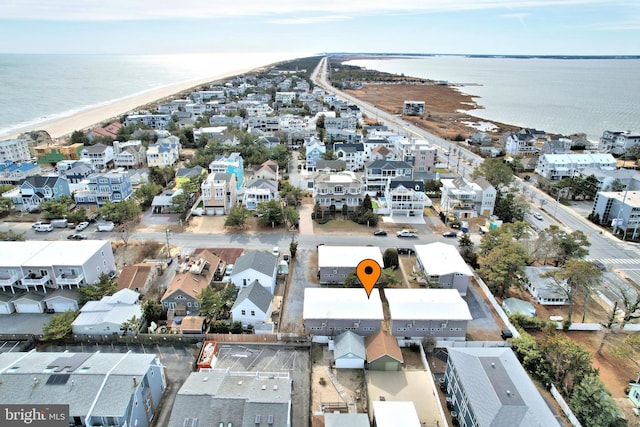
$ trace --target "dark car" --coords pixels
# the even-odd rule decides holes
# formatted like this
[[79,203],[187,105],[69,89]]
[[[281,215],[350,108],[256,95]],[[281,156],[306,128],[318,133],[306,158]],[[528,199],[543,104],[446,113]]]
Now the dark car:
[[87,239],[87,235],[78,233],[76,233],[69,235],[67,238],[70,240],[83,240]]
[[441,235],[444,237],[453,238],[457,236],[457,233],[453,231],[447,231],[449,232],[445,232]]
[[590,262],[600,270],[603,271],[607,271],[607,267],[606,266],[602,261],[598,260],[593,260]]
[[508,339],[513,338],[513,333],[509,330],[502,330],[501,332],[501,336],[503,340],[504,340]]
[[384,230],[376,230],[373,234],[373,235],[378,236],[387,236],[387,232]]
[[398,247],[397,249],[397,253],[400,254],[413,255],[415,254],[415,250],[410,248]]

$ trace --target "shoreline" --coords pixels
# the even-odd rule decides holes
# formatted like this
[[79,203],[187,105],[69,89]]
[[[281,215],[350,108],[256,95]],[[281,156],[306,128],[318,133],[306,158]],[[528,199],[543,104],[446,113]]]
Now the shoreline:
[[18,138],[20,134],[36,131],[46,131],[53,141],[67,137],[76,130],[89,130],[101,125],[102,123],[117,120],[126,113],[171,99],[184,92],[189,92],[207,84],[211,84],[230,77],[239,76],[254,71],[258,71],[284,61],[276,61],[268,64],[250,66],[202,78],[171,84],[119,99],[100,106],[93,107],[62,117],[57,117],[17,129],[6,135],[0,137],[3,140]]

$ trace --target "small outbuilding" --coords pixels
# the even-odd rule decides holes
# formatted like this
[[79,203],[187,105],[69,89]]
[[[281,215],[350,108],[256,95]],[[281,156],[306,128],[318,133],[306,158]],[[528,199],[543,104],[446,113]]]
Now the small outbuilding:
[[400,371],[404,362],[402,353],[396,338],[383,331],[380,331],[365,338],[365,343],[367,367],[369,370],[390,371]]
[[38,292],[28,292],[13,300],[14,305],[16,313],[44,313],[45,309],[45,301],[44,303],[45,294]]
[[52,312],[59,313],[67,311],[78,311],[79,307],[78,302],[80,298],[78,291],[71,289],[59,289],[45,296],[44,301],[48,312]]
[[333,347],[335,367],[341,369],[363,369],[366,358],[365,345],[365,338],[347,330],[335,338]]
[[24,294],[24,292],[20,292],[15,294],[12,293],[0,292],[0,314],[10,314],[15,312],[14,301],[18,298]]
[[508,298],[503,301],[502,306],[503,309],[507,315],[515,314],[519,314],[530,317],[535,317],[535,307],[530,302],[526,301],[516,298]]

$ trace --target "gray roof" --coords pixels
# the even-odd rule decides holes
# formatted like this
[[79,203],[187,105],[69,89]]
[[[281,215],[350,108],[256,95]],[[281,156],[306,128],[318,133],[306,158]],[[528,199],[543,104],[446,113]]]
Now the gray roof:
[[408,163],[403,161],[385,160],[376,160],[367,164],[366,167],[368,169],[380,168],[381,169],[412,169],[413,167]]
[[249,251],[240,256],[236,261],[234,265],[233,276],[248,269],[252,269],[271,277],[275,271],[278,258],[269,252],[263,251]]
[[362,143],[337,143],[333,145],[334,152],[335,151],[343,151],[348,153],[355,152],[362,152],[364,151],[364,147]]
[[328,168],[334,170],[345,170],[346,168],[346,162],[343,160],[320,160],[316,161],[316,169],[323,169]]
[[82,151],[86,151],[88,153],[94,153],[99,154],[97,153],[102,153],[109,147],[103,144],[99,143],[92,146],[85,146]]
[[409,190],[413,190],[419,192],[424,192],[424,181],[418,180],[406,180],[401,177],[396,179],[392,179],[389,184],[389,189],[394,189],[401,186]]
[[545,298],[559,298],[566,299],[567,297],[566,293],[559,290],[553,278],[549,277],[542,277],[540,276],[550,271],[558,270],[558,268],[550,266],[541,266],[537,267],[526,267],[525,270],[526,279],[536,288],[539,295]]
[[337,336],[334,342],[334,359],[338,359],[345,356],[352,355],[366,361],[365,338],[350,331],[346,331]]
[[251,302],[263,312],[267,313],[272,300],[272,294],[255,279],[252,283],[247,286],[241,288],[239,292],[233,307],[234,308],[245,300],[249,300]]
[[185,167],[179,168],[176,172],[176,177],[196,177],[202,174],[202,173],[207,170],[201,166],[197,165],[191,168],[183,168]]
[[[0,404],[69,404],[70,414],[85,415],[96,400],[97,404],[91,414],[98,416],[122,416],[131,402],[132,395],[123,390],[131,390],[132,377],[137,376],[141,379],[155,362],[156,354],[127,354],[40,352],[33,351],[28,353],[18,352],[0,354]],[[56,372],[56,368],[65,370]],[[104,381],[104,388],[100,388]]]
[[275,193],[277,193],[278,184],[277,181],[273,180],[258,178],[260,179],[254,179],[246,185],[246,188],[253,188],[266,189]]
[[530,302],[515,298],[512,297],[504,299],[502,305],[508,313],[506,314],[513,314],[518,313],[527,316],[535,317],[535,307]]
[[475,415],[479,426],[504,427],[518,426],[523,427],[556,426],[560,425],[510,348],[450,348],[448,363],[454,367],[458,381],[466,396],[471,410]]
[[78,302],[80,299],[80,294],[78,290],[72,289],[58,289],[54,291],[47,294],[43,301],[47,302],[55,298],[65,298],[74,301]]
[[260,425],[267,425],[268,417],[272,415],[274,427],[286,426],[289,415],[289,403],[291,399],[291,380],[287,378],[269,378],[257,376],[247,376],[245,372],[237,373],[221,370],[215,370],[207,372],[195,372],[190,375],[178,392],[171,414],[169,425],[174,426],[182,426],[188,417],[190,427],[197,418],[197,426],[218,426],[222,421],[226,427],[228,423],[233,423],[233,427],[253,427],[257,425],[256,421],[260,416]]
[[493,188],[492,184],[484,178],[482,177],[477,177],[474,182],[484,190],[491,188]]

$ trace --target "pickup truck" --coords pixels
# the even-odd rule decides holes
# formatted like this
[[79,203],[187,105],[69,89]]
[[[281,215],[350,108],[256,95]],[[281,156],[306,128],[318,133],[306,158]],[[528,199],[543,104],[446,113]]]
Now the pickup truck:
[[115,227],[113,222],[109,222],[105,223],[101,223],[97,225],[97,231],[100,232],[109,232],[114,230],[114,226]]

